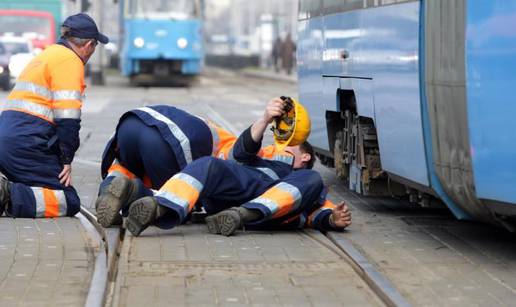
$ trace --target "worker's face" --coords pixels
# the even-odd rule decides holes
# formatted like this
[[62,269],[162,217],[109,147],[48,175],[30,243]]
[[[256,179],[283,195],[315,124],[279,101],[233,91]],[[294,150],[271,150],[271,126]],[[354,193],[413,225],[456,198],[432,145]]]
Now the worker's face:
[[300,169],[305,167],[306,163],[310,161],[311,157],[311,155],[307,153],[302,152],[299,145],[295,146],[289,146],[285,147],[285,151],[293,155],[294,159],[293,168],[296,169]]
[[82,47],[81,48],[82,55],[81,56],[84,62],[85,63],[86,63],[96,50],[96,47],[98,43],[95,39],[91,40]]

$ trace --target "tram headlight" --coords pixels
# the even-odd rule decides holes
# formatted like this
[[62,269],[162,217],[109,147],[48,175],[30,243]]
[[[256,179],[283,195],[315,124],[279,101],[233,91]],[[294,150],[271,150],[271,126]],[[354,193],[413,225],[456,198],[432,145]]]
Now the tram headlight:
[[188,45],[188,40],[185,38],[179,38],[177,41],[177,46],[181,49],[185,49]]
[[138,48],[142,48],[145,44],[145,42],[143,38],[142,37],[139,37],[135,38],[133,42],[134,46]]

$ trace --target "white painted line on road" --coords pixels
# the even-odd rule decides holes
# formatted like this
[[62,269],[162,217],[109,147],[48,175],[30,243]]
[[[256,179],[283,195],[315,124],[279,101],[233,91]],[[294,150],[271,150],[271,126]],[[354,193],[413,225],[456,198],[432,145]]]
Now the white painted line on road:
[[205,108],[207,109],[208,113],[208,117],[217,124],[221,125],[235,135],[239,135],[240,131],[232,124],[210,106],[209,104],[205,104]]

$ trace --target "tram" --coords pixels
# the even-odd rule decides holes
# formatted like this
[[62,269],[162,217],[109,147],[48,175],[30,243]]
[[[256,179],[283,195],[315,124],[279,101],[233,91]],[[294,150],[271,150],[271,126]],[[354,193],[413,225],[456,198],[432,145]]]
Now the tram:
[[514,230],[516,211],[516,144],[514,136],[516,129],[516,106],[512,93],[516,85],[516,14],[516,2],[501,0],[480,1],[459,0],[299,0],[298,65],[299,97],[312,116],[312,133],[310,139],[322,163],[335,168],[337,173],[353,191],[367,195],[386,195],[407,196],[410,201],[426,207],[444,203],[457,218],[487,221]]
[[121,70],[123,75],[127,76],[137,83],[144,82],[148,83],[175,80],[186,80],[201,73],[204,61],[203,36],[202,30],[203,24],[203,2],[199,0],[120,0],[122,32]]

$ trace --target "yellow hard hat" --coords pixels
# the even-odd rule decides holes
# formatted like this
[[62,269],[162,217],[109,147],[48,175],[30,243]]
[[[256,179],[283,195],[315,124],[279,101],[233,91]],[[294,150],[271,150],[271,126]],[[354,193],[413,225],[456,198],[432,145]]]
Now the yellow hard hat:
[[289,97],[282,97],[280,98],[286,103],[285,110],[286,111],[284,115],[274,120],[272,127],[273,134],[276,147],[280,150],[284,149],[287,146],[294,146],[299,145],[306,141],[311,131],[311,123],[309,115],[305,108],[297,101]]

